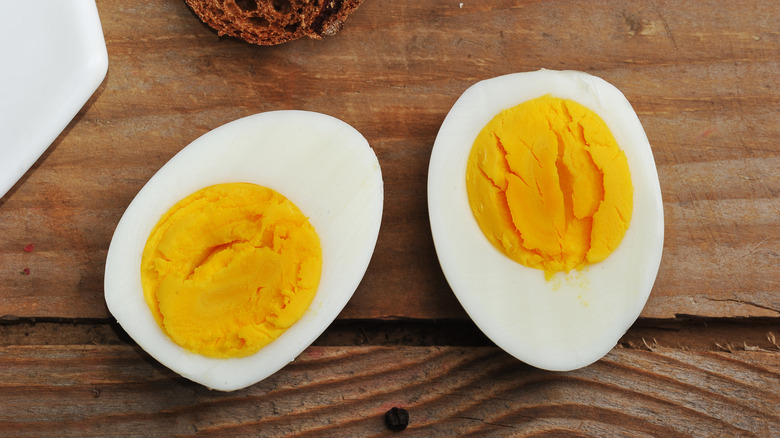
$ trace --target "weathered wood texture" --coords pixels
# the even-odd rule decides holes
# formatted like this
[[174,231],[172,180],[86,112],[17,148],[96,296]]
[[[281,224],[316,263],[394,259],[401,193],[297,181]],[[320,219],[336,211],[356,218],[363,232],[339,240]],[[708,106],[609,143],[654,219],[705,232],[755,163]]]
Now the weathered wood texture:
[[[584,70],[602,77],[622,89],[637,110],[653,146],[665,202],[666,234],[664,255],[657,283],[643,316],[668,319],[680,315],[777,317],[780,310],[780,199],[780,33],[780,12],[775,1],[701,2],[671,1],[446,1],[365,1],[337,36],[320,41],[299,41],[276,47],[257,47],[218,37],[199,22],[180,0],[124,1],[97,0],[110,58],[108,77],[93,98],[29,173],[0,202],[0,315],[32,317],[107,318],[102,292],[103,263],[115,224],[140,187],[177,151],[206,131],[240,117],[267,110],[301,109],[325,112],[351,124],[366,136],[382,164],[386,190],[385,214],[376,253],[362,284],[341,316],[348,318],[466,318],[438,267],[428,226],[425,189],[429,154],[440,123],[458,96],[475,81],[503,74],[542,68]],[[34,252],[22,251],[27,244],[34,244]]]
[[0,347],[0,435],[8,437],[41,436],[355,436],[392,435],[383,425],[383,413],[397,405],[409,410],[411,421],[403,436],[641,436],[666,437],[689,436],[780,436],[780,353],[764,351],[689,351],[667,347],[619,348],[591,367],[568,373],[549,373],[525,366],[495,347],[310,347],[297,359],[275,375],[247,389],[231,393],[213,392],[183,379],[158,364],[137,347],[125,345],[17,345]]

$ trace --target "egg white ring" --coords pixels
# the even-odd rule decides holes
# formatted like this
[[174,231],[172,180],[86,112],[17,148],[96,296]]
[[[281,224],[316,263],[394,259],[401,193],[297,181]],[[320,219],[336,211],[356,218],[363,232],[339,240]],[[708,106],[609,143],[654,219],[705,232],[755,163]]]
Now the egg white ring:
[[[480,329],[498,346],[522,361],[542,369],[564,371],[580,368],[595,362],[611,350],[640,314],[652,289],[661,260],[664,226],[661,192],[650,144],[638,118],[625,96],[616,88],[602,79],[582,72],[541,70],[536,72],[517,73],[481,81],[468,88],[454,105],[443,122],[434,144],[429,166],[428,187],[429,216],[436,252],[447,281],[461,304]],[[470,209],[465,180],[468,157],[475,139],[484,126],[502,110],[547,94],[576,101],[597,113],[608,125],[620,147],[626,154],[634,188],[632,218],[626,234],[618,248],[604,261],[568,274],[559,273],[547,282],[542,271],[522,266],[507,257],[490,243],[480,229]]]
[[[378,160],[365,138],[351,126],[333,117],[307,111],[277,111],[257,114],[233,121],[203,135],[184,148],[159,170],[138,193],[117,225],[106,259],[105,296],[108,308],[126,332],[151,356],[180,375],[213,389],[228,391],[243,388],[264,379],[294,359],[320,335],[342,310],[360,283],[373,253],[380,226],[383,203],[383,183]],[[322,248],[323,262],[321,281],[312,303],[301,319],[274,341],[252,356],[243,358],[221,359],[209,358],[189,351],[172,342],[156,323],[144,299],[140,275],[140,265],[143,249],[151,231],[163,214],[179,200],[206,186],[229,182],[251,182],[274,189],[295,203],[308,218],[318,234]]]

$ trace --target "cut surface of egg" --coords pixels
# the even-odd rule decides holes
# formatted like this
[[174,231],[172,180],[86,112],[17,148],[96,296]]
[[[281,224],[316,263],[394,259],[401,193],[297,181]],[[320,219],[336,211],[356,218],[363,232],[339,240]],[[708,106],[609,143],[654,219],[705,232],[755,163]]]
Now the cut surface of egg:
[[[502,76],[480,82],[465,91],[445,118],[435,141],[429,166],[428,185],[429,216],[437,256],[448,283],[470,317],[495,344],[522,361],[542,369],[565,371],[587,366],[607,354],[638,317],[652,289],[660,263],[663,244],[663,211],[660,186],[650,145],[639,120],[625,96],[611,84],[583,72],[543,70]],[[533,119],[539,119],[544,128],[537,134]],[[607,146],[612,136],[616,145]]]
[[[327,115],[303,111],[274,111],[241,118],[208,132],[184,148],[158,171],[138,193],[117,225],[106,259],[105,296],[109,310],[123,328],[144,350],[161,363],[184,377],[213,389],[231,391],[249,386],[269,376],[293,360],[321,334],[344,307],[358,286],[367,268],[377,240],[383,208],[383,183],[378,160],[364,137],[348,124]],[[213,357],[225,354],[200,354],[173,341],[158,323],[162,316],[153,312],[144,295],[141,264],[144,247],[157,223],[174,205],[207,188],[230,189],[268,188],[300,212],[313,228],[299,245],[306,247],[319,240],[322,266],[312,265],[316,293],[298,321],[275,321],[272,328],[283,327],[281,334],[254,353],[243,357]],[[181,282],[203,276],[196,289],[209,283],[234,285],[245,280],[238,276],[258,277],[251,268],[239,266],[273,259],[269,251],[257,253],[242,242],[231,241],[229,245],[219,243],[193,272],[178,275]],[[185,315],[194,309],[206,316],[208,303],[176,298],[166,298],[164,304],[180,329],[193,331]],[[291,245],[289,213],[285,213],[273,228],[288,227],[285,231],[258,237],[271,245]],[[194,225],[187,219],[184,226],[172,228],[176,231],[199,228],[197,239],[179,239],[177,249],[204,246],[198,240],[218,234]],[[284,277],[284,265],[279,269],[259,266],[257,271]],[[259,216],[240,205],[211,209],[220,212],[234,207],[245,216]],[[168,297],[175,297],[177,285],[163,288]],[[202,295],[224,303],[225,296],[219,293]],[[170,311],[180,304],[192,307],[184,312]],[[257,324],[258,329],[269,332],[268,324]],[[251,241],[252,230],[246,230],[246,241]],[[223,264],[235,271],[218,271]],[[260,290],[269,282],[259,278]],[[203,197],[226,198],[220,193]],[[227,277],[224,283],[213,279],[220,276]],[[303,270],[306,266],[299,264],[291,269]],[[279,307],[298,305],[283,302]],[[157,263],[169,262],[162,257]]]

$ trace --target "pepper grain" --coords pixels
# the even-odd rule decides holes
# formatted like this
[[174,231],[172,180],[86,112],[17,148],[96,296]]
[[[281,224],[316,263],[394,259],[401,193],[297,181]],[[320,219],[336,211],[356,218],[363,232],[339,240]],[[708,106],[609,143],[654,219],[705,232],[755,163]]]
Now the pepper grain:
[[393,407],[385,413],[385,422],[387,426],[390,430],[397,431],[402,431],[408,426],[409,422],[409,415],[407,411],[403,408]]

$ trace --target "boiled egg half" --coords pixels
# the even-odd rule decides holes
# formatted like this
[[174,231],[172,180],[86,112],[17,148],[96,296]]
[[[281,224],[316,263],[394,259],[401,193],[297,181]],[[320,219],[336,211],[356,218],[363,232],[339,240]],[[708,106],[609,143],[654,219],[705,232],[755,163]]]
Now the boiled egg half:
[[663,244],[663,209],[659,182],[650,143],[631,104],[619,90],[600,78],[582,72],[542,70],[503,76],[478,82],[463,93],[446,117],[435,140],[429,165],[428,186],[429,217],[438,260],[449,284],[469,316],[495,344],[522,361],[544,370],[565,371],[587,366],[607,354],[639,316],[649,296],[659,268]]
[[[367,269],[378,236],[383,208],[383,184],[378,159],[364,137],[348,124],[327,115],[303,111],[273,111],[242,118],[212,130],[182,149],[150,179],[129,205],[117,226],[107,255],[105,273],[105,298],[110,311],[125,331],[152,357],[182,376],[213,389],[228,391],[240,389],[262,380],[292,361],[328,327],[352,296]],[[250,323],[227,337],[209,333],[216,325],[229,325],[240,319]],[[253,316],[246,310],[251,307],[273,308],[269,315]],[[227,314],[209,320],[212,309],[225,308]],[[272,286],[286,277],[293,279],[284,286]],[[304,298],[296,298],[299,289],[305,291]],[[264,224],[241,223],[238,218]],[[251,350],[237,350],[252,342]],[[243,284],[251,285],[244,298]],[[185,260],[189,250],[196,260]],[[268,290],[283,288],[276,296]],[[198,325],[191,324],[190,318],[199,320]]]

